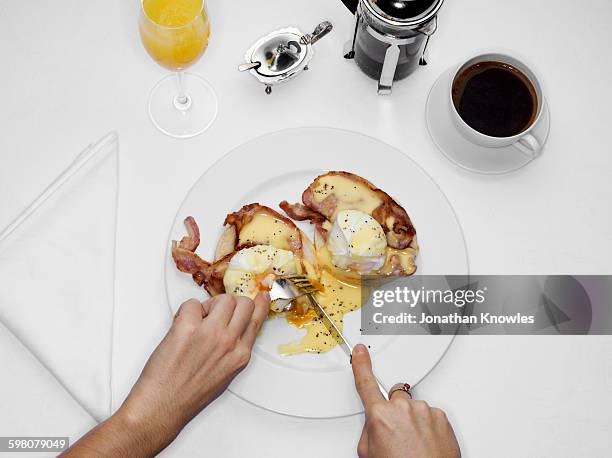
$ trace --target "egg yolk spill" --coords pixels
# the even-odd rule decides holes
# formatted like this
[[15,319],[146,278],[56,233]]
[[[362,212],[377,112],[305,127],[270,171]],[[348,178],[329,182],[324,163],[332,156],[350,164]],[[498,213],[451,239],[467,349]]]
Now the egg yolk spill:
[[[316,299],[341,331],[343,329],[344,317],[347,313],[361,309],[362,287],[359,273],[349,270],[340,269],[331,264],[331,257],[328,248],[324,246],[317,251],[318,260],[322,267],[320,282],[321,290],[315,294]],[[324,316],[315,308],[310,307],[303,315],[291,310],[286,315],[286,320],[297,328],[306,330],[306,334],[301,340],[279,346],[279,353],[286,355],[292,355],[302,353],[321,353],[329,351],[341,342],[341,338],[331,329]],[[412,248],[397,250],[386,246],[387,261],[381,270],[375,271],[380,275],[388,275],[392,267],[388,257],[395,256],[400,264],[407,270],[414,269],[414,259],[416,255],[416,250]]]
[[[286,344],[279,346],[279,352],[284,355],[292,355],[306,352],[313,353],[320,353],[328,351],[342,341],[333,330],[328,329],[329,325],[325,323],[326,318],[315,309],[311,308],[303,315],[287,314],[287,321],[299,328],[306,330],[306,334],[300,341]],[[361,288],[358,283],[350,283],[338,279],[323,269],[320,281],[323,289],[314,296],[340,330],[343,330],[343,319],[347,313],[357,310],[361,307]]]

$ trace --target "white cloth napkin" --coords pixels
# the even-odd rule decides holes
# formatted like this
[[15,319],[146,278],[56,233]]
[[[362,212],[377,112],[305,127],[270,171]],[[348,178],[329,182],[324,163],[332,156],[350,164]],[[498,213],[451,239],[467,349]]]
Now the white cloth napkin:
[[111,394],[112,329],[114,302],[114,271],[116,222],[118,187],[118,140],[116,134],[112,133],[85,149],[65,171],[20,215],[0,235],[0,319],[95,419],[101,420],[110,414]]

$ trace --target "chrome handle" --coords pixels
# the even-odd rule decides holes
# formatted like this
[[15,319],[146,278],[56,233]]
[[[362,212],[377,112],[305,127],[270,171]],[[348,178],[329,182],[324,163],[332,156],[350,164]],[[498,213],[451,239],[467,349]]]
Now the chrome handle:
[[391,94],[391,90],[397,65],[399,59],[400,51],[399,46],[395,45],[390,45],[387,49],[385,55],[383,66],[378,84],[378,95],[386,95]]
[[328,21],[324,21],[319,24],[311,34],[307,34],[303,36],[301,40],[302,44],[311,44],[311,45],[315,43],[329,33],[333,29],[333,25]]

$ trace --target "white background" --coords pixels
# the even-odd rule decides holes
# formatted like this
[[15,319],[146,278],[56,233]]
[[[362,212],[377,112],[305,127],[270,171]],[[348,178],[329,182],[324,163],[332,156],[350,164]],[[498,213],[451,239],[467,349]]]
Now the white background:
[[[603,0],[584,2],[552,0],[446,0],[439,17],[439,30],[431,41],[430,64],[395,86],[391,97],[377,97],[374,83],[340,56],[354,24],[340,0],[211,0],[209,7],[213,30],[209,50],[192,70],[208,78],[219,96],[219,116],[207,134],[181,142],[158,133],[146,115],[146,98],[152,85],[166,73],[142,50],[137,31],[139,0],[1,0],[0,15],[0,227],[7,223],[88,144],[110,130],[119,131],[121,152],[118,275],[113,388],[116,407],[125,397],[141,368],[170,323],[162,278],[167,234],[179,203],[198,176],[227,151],[250,138],[283,128],[310,125],[339,127],[366,133],[396,146],[421,164],[441,186],[453,204],[465,231],[472,273],[544,273],[611,274],[612,239],[610,210],[612,159],[609,144],[612,102],[611,2]],[[421,386],[417,395],[448,411],[466,456],[607,456],[608,432],[612,424],[612,337],[458,337],[443,360]],[[444,69],[480,48],[512,49],[535,64],[551,107],[552,129],[543,156],[520,172],[500,177],[479,176],[457,169],[438,153],[425,130],[424,106],[429,88]],[[165,455],[242,456],[353,456],[363,419],[359,417],[320,421],[289,418],[263,411],[227,393],[189,425]],[[77,436],[94,423],[4,329],[0,328],[1,435],[55,434]],[[235,70],[253,40],[273,29],[292,24],[308,31],[324,18],[333,21],[334,31],[318,43],[310,71],[268,96],[253,78]],[[227,186],[240,186],[227,176]]]

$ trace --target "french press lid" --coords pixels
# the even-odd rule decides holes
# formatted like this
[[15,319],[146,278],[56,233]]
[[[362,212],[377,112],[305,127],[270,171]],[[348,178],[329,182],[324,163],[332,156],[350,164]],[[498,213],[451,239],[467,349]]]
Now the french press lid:
[[360,0],[368,13],[384,23],[395,26],[414,27],[427,23],[436,15],[444,0]]

